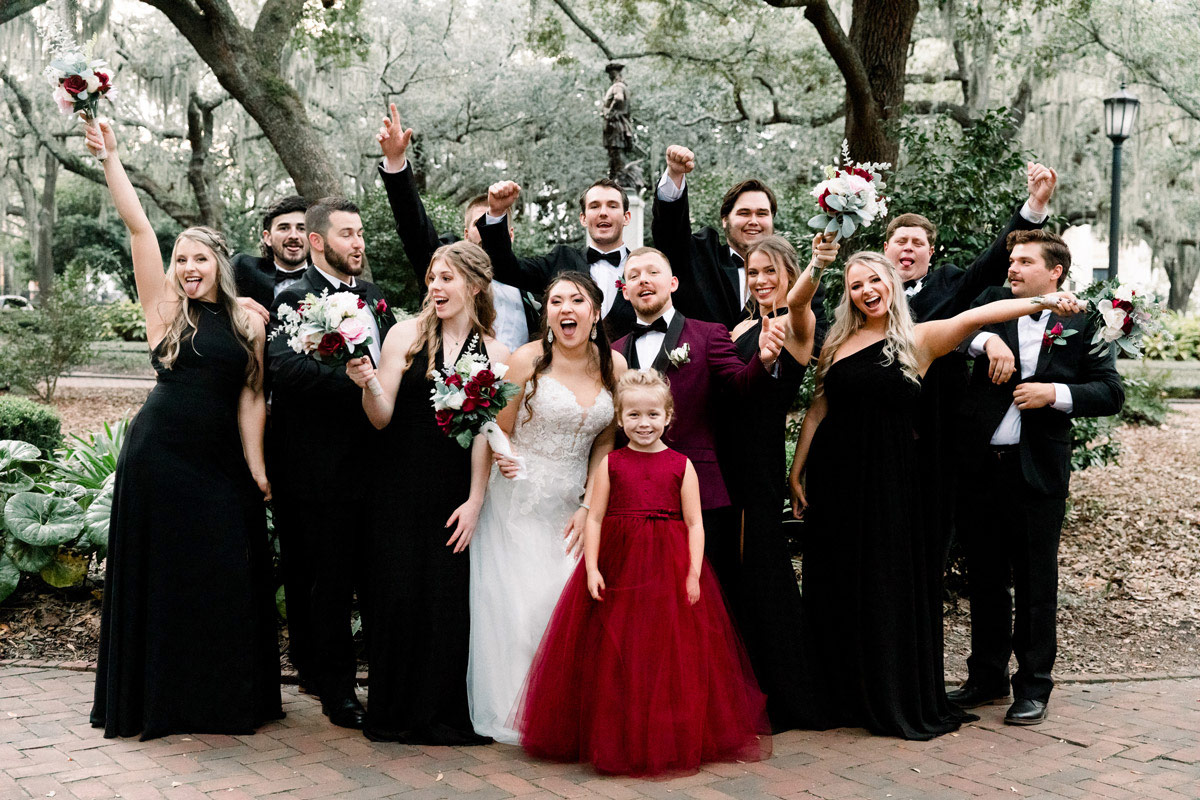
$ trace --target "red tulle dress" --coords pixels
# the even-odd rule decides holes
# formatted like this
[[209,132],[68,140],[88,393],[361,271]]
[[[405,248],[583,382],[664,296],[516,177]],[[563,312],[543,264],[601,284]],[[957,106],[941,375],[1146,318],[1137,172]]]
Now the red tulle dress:
[[687,528],[681,517],[681,488],[688,459],[673,449],[650,454],[623,448],[608,455],[610,494],[597,563],[606,585],[601,603],[590,598],[586,570],[582,561],[563,591],[535,657],[514,719],[524,747],[533,756],[558,761],[588,761],[600,772],[636,776],[695,771],[702,762],[760,760],[770,753],[766,704],[711,569],[705,564],[700,577],[701,599],[690,606],[684,586],[690,563]]

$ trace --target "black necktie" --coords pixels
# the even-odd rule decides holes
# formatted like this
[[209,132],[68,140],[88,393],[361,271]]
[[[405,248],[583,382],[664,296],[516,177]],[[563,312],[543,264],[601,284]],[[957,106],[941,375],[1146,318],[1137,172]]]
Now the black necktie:
[[595,248],[589,247],[586,254],[586,262],[590,265],[598,261],[603,260],[607,261],[615,267],[620,265],[622,258],[622,248],[605,253],[601,252]]
[[640,322],[636,322],[633,330],[630,334],[634,342],[645,334],[652,332],[660,332],[665,334],[668,330],[668,326],[666,321],[663,317],[659,317],[650,324],[644,324]]
[[304,275],[305,269],[303,268],[291,271],[286,271],[276,267],[274,275],[274,283],[277,285],[288,280],[297,280]]

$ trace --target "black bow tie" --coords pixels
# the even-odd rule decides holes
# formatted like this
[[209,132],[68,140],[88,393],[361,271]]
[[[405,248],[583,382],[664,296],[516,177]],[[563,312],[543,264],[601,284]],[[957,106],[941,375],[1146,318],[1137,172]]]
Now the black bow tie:
[[274,281],[276,285],[289,280],[297,280],[304,276],[305,268],[301,268],[293,271],[286,271],[276,267],[274,275]]
[[920,284],[921,280],[920,278],[916,279],[903,281],[903,288],[906,290],[916,287]]
[[734,267],[739,269],[743,268],[745,261],[738,253],[730,251],[731,259]]
[[619,266],[622,259],[622,250],[621,248],[605,253],[601,252],[595,248],[589,247],[586,254],[586,262],[590,265],[598,261],[603,260],[607,261],[614,266]]
[[666,321],[663,317],[659,317],[651,323],[647,325],[637,321],[631,334],[634,341],[647,333],[654,332],[666,333],[668,329],[668,325]]
[[1050,309],[1045,309],[1035,314],[1029,315],[1031,319],[1035,322],[1041,322],[1045,317],[1049,313]]
[[367,286],[365,283],[356,281],[355,285],[349,286],[343,284],[337,291],[346,291],[364,298],[367,296]]

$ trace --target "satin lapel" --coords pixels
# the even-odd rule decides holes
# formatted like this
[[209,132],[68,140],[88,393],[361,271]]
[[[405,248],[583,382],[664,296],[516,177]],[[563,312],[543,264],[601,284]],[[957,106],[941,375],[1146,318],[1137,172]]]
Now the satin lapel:
[[669,362],[667,354],[677,346],[685,323],[685,317],[677,310],[663,339],[662,346],[652,365],[652,367],[665,375]]
[[[1061,345],[1050,344],[1052,345],[1049,347],[1042,346],[1039,351],[1039,355],[1034,375],[1040,375],[1048,365],[1052,354],[1056,347],[1061,347]],[[1045,330],[1049,331],[1059,319],[1055,313],[1051,311],[1048,316]]]
[[1008,320],[1003,325],[1003,329],[1004,333],[1002,338],[1016,357],[1018,367],[1016,377],[1020,380],[1020,345],[1018,325],[1018,320]]
[[638,359],[637,354],[634,336],[630,332],[625,338],[625,344],[623,350],[623,354],[629,367],[636,369],[640,368],[640,363]]

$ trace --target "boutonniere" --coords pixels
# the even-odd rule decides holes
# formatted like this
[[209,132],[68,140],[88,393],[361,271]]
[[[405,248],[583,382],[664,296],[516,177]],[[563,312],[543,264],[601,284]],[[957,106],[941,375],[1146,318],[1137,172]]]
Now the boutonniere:
[[690,345],[686,343],[678,347],[667,352],[667,358],[671,365],[677,368],[685,364],[690,362]]
[[1043,334],[1043,339],[1042,343],[1045,350],[1050,350],[1054,345],[1066,345],[1066,338],[1078,332],[1074,329],[1065,330],[1061,322],[1056,322],[1054,326]]
[[624,280],[618,277],[615,282],[615,286],[618,292],[622,292],[625,288],[626,284]]
[[384,298],[380,298],[375,304],[373,308],[373,313],[377,320],[383,319],[388,312],[389,308]]

